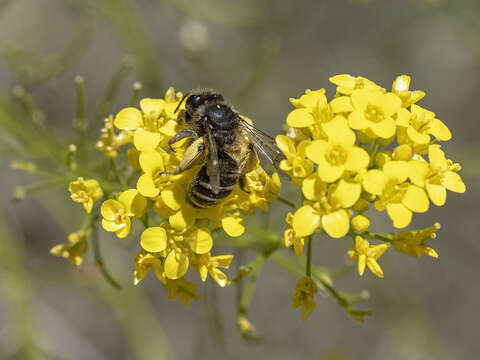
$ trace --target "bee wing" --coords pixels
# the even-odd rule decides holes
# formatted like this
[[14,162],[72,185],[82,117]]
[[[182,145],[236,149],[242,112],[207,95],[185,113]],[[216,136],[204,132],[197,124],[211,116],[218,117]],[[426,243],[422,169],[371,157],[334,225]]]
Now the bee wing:
[[207,138],[209,150],[208,151],[207,169],[207,173],[209,177],[209,181],[212,188],[213,193],[217,195],[220,191],[220,172],[217,147],[210,128],[207,124],[206,128]]
[[243,119],[240,119],[240,122],[248,137],[251,142],[256,150],[265,156],[274,166],[277,172],[282,176],[286,176],[283,170],[280,169],[280,162],[285,159],[285,157],[276,144],[275,139],[255,127]]

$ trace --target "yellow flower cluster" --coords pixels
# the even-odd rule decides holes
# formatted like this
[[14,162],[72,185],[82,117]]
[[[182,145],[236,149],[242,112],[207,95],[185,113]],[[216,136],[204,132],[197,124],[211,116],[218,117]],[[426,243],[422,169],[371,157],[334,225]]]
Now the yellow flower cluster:
[[439,207],[446,202],[446,190],[461,193],[465,192],[465,186],[458,174],[461,166],[446,158],[438,142],[450,140],[451,136],[449,129],[434,113],[415,104],[426,95],[424,91],[410,91],[410,77],[406,75],[398,76],[393,83],[392,90],[388,91],[366,78],[347,75],[336,75],[329,80],[337,86],[335,97],[329,102],[323,89],[308,91],[298,99],[289,99],[295,108],[286,118],[287,128],[286,135],[277,135],[276,142],[286,157],[279,166],[292,177],[292,182],[302,188],[303,204],[293,214],[289,213],[286,219],[287,227],[284,237],[287,248],[293,245],[296,256],[302,255],[304,243],[316,231],[323,231],[333,238],[340,238],[350,234],[355,243],[349,254],[357,263],[361,275],[367,265],[374,274],[382,277],[383,273],[376,260],[386,251],[392,241],[396,250],[414,256],[426,253],[436,257],[434,250],[424,246],[425,239],[430,238],[435,231],[427,230],[418,233],[402,232],[394,239],[386,239],[387,244],[371,245],[361,235],[370,228],[370,220],[365,214],[371,203],[379,213],[385,209],[395,228],[404,228],[410,224],[413,213],[423,213],[428,211],[430,201]]
[[50,254],[52,255],[60,257],[67,259],[75,265],[80,266],[83,261],[83,255],[88,249],[88,245],[86,240],[86,236],[84,232],[75,232],[68,235],[68,244],[59,244],[50,249]]
[[[133,218],[142,218],[146,227],[140,238],[141,250],[135,258],[134,284],[138,284],[152,268],[156,276],[169,292],[171,300],[178,296],[186,306],[190,300],[195,298],[196,286],[184,278],[190,267],[198,272],[202,281],[206,281],[208,274],[222,287],[229,284],[228,277],[219,269],[228,268],[233,258],[232,255],[213,256],[211,252],[213,247],[212,230],[221,228],[231,237],[241,236],[245,230],[244,222],[241,215],[252,215],[258,208],[267,211],[269,202],[273,201],[278,195],[280,186],[278,175],[268,176],[258,163],[255,169],[246,175],[246,183],[243,190],[238,185],[225,200],[212,208],[200,209],[192,206],[188,200],[188,188],[195,174],[200,170],[199,166],[177,175],[161,174],[177,167],[182,159],[188,145],[187,141],[177,142],[172,150],[167,141],[185,126],[177,121],[175,111],[183,95],[170,88],[163,99],[144,99],[140,101],[140,109],[129,107],[122,110],[114,117],[113,124],[120,133],[116,135],[108,119],[101,140],[97,146],[104,151],[107,157],[115,157],[117,148],[113,144],[123,144],[128,141],[134,145],[128,150],[128,159],[131,166],[139,175],[135,188],[126,190],[116,194],[115,198],[104,201],[101,206],[102,225],[105,230],[113,232],[120,238],[126,237],[131,231]],[[117,140],[120,135],[122,141]]]

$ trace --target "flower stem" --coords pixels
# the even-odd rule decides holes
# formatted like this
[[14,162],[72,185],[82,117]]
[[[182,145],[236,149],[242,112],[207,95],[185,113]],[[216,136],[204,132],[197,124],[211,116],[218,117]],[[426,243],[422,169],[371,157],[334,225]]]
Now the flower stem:
[[97,266],[107,282],[113,287],[118,290],[121,290],[122,288],[116,280],[112,276],[109,271],[105,267],[102,255],[100,250],[98,238],[98,234],[97,230],[95,226],[95,220],[92,225],[92,234],[91,238],[93,245],[93,247],[95,262]]
[[284,198],[279,196],[276,200],[280,202],[285,204],[293,209],[298,209],[298,206],[288,200]]
[[311,275],[311,251],[312,244],[311,246],[312,240],[310,235],[307,240],[307,252],[306,271],[306,276],[310,277]]

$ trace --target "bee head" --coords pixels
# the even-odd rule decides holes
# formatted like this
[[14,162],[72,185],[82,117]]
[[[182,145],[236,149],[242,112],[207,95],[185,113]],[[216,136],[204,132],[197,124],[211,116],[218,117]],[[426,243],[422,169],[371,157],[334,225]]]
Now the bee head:
[[192,112],[200,106],[212,102],[223,101],[224,99],[222,95],[218,93],[211,91],[202,91],[197,93],[193,93],[189,95],[186,101],[186,106],[187,112]]

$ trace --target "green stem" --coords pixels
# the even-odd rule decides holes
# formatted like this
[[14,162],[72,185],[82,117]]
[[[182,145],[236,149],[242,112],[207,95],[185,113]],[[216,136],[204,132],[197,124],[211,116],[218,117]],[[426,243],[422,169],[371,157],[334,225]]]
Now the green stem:
[[367,237],[372,238],[386,242],[390,243],[394,242],[393,241],[394,234],[378,234],[367,231],[360,235]]
[[115,176],[119,182],[122,186],[122,187],[126,187],[127,185],[125,181],[121,175],[117,166],[114,158],[111,158],[110,160],[110,164]]
[[276,200],[292,208],[293,209],[298,209],[298,206],[286,199],[282,197],[278,196]]
[[137,106],[137,105],[139,98],[139,94],[142,89],[142,84],[139,82],[135,82],[133,85],[133,91],[132,96],[130,102],[130,106],[133,107]]
[[[94,223],[96,222],[94,220],[93,223],[90,227],[92,233],[91,240],[93,244],[93,247],[95,262],[97,266],[107,282],[113,287],[118,290],[121,290],[122,288],[116,280],[112,276],[106,268],[104,264],[103,258],[101,254],[98,238],[98,233]],[[97,215],[91,218],[95,219],[99,216]]]
[[306,271],[306,276],[310,277],[311,275],[311,258],[312,238],[310,235],[307,239],[307,252]]
[[76,128],[79,140],[79,143],[83,142],[83,138],[86,134],[87,125],[86,122],[86,106],[87,100],[83,76],[76,76],[74,80],[76,89],[77,97],[77,112],[74,124],[75,128]]

